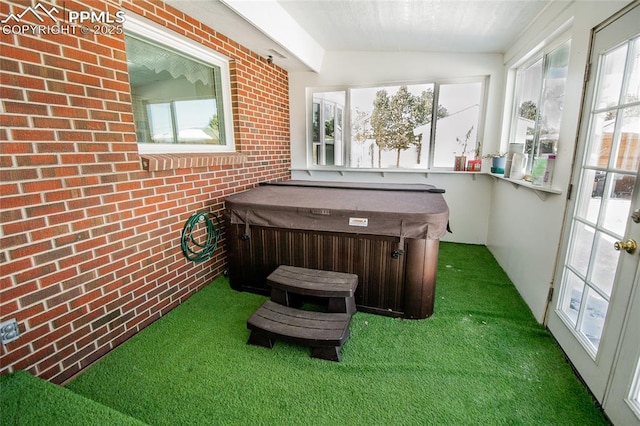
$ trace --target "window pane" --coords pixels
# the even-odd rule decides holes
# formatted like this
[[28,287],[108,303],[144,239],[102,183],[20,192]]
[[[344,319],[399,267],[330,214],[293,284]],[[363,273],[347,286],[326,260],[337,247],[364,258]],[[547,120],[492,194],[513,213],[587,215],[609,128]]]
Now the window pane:
[[[434,84],[418,84],[414,85],[350,89],[351,113],[351,167],[378,168],[427,168],[431,127],[434,88]],[[447,113],[444,109],[439,108],[438,117]]]
[[217,114],[210,115],[212,111],[216,111],[216,101],[213,99],[200,99],[202,100],[180,101],[175,101],[175,105],[176,125],[178,133],[178,143],[205,143],[220,144],[220,133]]
[[464,156],[471,159],[480,157],[477,133],[478,127],[483,85],[480,81],[466,84],[442,84],[439,89],[439,106],[444,112],[437,120],[435,128],[434,167],[453,167],[455,156]]
[[334,133],[335,115],[335,104],[327,102],[324,104],[323,119],[323,123],[325,150],[325,165],[335,165],[334,159],[335,145]]
[[147,104],[147,116],[149,125],[150,135],[146,138],[138,140],[150,140],[157,143],[174,143],[174,129],[172,125],[171,103],[156,103],[154,104]]
[[516,75],[515,110],[514,119],[512,126],[511,142],[524,144],[524,153],[527,157],[527,173],[531,170],[535,158],[545,154],[556,154],[558,149],[558,140],[563,108],[563,102],[566,82],[571,41],[568,40],[552,51],[544,55],[534,63],[525,68],[519,69]]
[[552,154],[557,154],[557,144],[559,133],[563,107],[563,103],[568,64],[570,49],[570,42],[566,42],[548,55],[545,64],[544,89],[542,95],[542,107],[539,119],[540,125],[539,145],[536,156],[549,153]]
[[219,68],[193,60],[173,51],[131,36],[126,36],[126,44],[129,75],[132,94],[132,99],[138,142],[149,143],[225,144],[223,111],[221,99],[221,78]]
[[312,165],[344,165],[343,154],[344,150],[343,131],[342,127],[344,106],[346,103],[346,93],[344,91],[326,92],[314,93],[313,97],[312,120]]
[[533,150],[536,120],[539,100],[542,87],[543,60],[541,59],[527,68],[519,71],[517,75],[516,110],[516,118],[515,131],[512,137],[514,143],[523,143],[525,147],[525,153],[531,156]]
[[[313,94],[309,132],[312,165],[332,165],[356,168],[378,168],[427,169],[433,165],[452,169],[456,150],[463,149],[472,157],[479,148],[477,139],[484,82],[440,85],[440,103],[434,112],[435,84],[420,84],[358,88],[337,92],[317,92]],[[431,144],[433,137],[432,130],[439,126],[441,142],[435,149]],[[350,109],[346,115],[344,110],[347,104]],[[442,159],[434,162],[434,155]],[[431,124],[435,117],[436,125]]]

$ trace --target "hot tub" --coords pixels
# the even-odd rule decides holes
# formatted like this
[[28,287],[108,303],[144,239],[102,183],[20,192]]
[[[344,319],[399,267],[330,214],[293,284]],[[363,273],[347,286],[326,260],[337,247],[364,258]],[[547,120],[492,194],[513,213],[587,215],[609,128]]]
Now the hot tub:
[[428,317],[433,313],[437,268],[439,239],[446,233],[449,215],[448,207],[442,195],[432,185],[410,184],[354,184],[326,182],[288,181],[264,185],[227,197],[225,214],[230,285],[236,290],[270,294],[265,278],[280,265],[286,265],[358,274],[359,282],[355,297],[358,310],[390,316],[419,319]]

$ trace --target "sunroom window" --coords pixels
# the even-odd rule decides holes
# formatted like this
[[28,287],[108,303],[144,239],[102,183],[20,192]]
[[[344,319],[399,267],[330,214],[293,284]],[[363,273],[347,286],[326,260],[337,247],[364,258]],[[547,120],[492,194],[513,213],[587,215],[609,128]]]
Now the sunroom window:
[[527,155],[527,164],[526,173],[530,172],[534,159],[545,154],[556,154],[558,149],[558,142],[570,48],[570,39],[554,48],[541,53],[516,70],[516,83],[514,109],[510,142],[523,145],[523,153]]
[[189,40],[147,23],[128,19],[125,35],[128,68],[137,138],[140,152],[146,153],[200,152],[232,151],[234,147],[231,118],[228,62],[216,53]]
[[472,159],[479,155],[479,138],[482,120],[485,78],[464,81],[448,82],[432,82],[417,84],[347,88],[329,91],[314,91],[312,98],[309,141],[310,163],[313,167],[331,166],[344,168],[395,169],[453,169],[456,155],[465,155]]

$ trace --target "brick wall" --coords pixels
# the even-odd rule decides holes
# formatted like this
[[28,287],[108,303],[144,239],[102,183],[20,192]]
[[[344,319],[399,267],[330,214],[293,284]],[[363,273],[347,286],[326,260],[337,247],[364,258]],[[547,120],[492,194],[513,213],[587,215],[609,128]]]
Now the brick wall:
[[[117,2],[92,0],[63,2],[67,10],[132,11],[232,58],[231,75],[237,155],[150,157],[144,167],[136,145],[123,35],[26,34],[0,34],[1,63],[0,244],[0,321],[17,318],[22,337],[0,348],[0,375],[20,368],[60,384],[172,309],[222,273],[226,266],[224,240],[212,259],[198,264],[186,260],[180,249],[180,234],[187,217],[201,210],[221,212],[225,196],[255,186],[258,182],[287,179],[290,165],[287,73],[240,45],[160,1]],[[23,11],[32,2],[0,2],[0,18]],[[25,14],[23,21],[37,21]],[[38,2],[49,7],[59,3]],[[166,169],[167,164],[181,167]]]

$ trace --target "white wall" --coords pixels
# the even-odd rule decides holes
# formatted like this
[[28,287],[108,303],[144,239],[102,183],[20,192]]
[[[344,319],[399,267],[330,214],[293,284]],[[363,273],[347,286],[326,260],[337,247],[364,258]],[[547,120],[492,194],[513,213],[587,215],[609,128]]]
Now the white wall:
[[485,153],[497,150],[500,137],[499,123],[502,109],[503,58],[501,54],[463,54],[400,52],[326,52],[321,71],[317,73],[307,72],[289,73],[291,133],[292,178],[310,180],[421,183],[431,184],[446,189],[445,197],[450,209],[450,221],[453,232],[442,240],[480,244],[485,244],[487,240],[487,231],[490,202],[491,179],[486,176],[473,176],[469,173],[399,173],[395,171],[358,171],[342,173],[335,171],[319,171],[307,172],[306,127],[311,105],[309,98],[310,88],[320,88],[331,90],[338,87],[361,86],[396,83],[417,83],[466,77],[489,76],[487,95],[487,115],[484,129],[483,140]]
[[[548,291],[553,279],[557,253],[559,248],[566,204],[566,193],[570,182],[578,123],[582,99],[584,72],[588,58],[591,29],[623,7],[628,1],[578,1],[574,3],[562,2],[555,4],[536,20],[505,54],[505,77],[509,68],[537,46],[554,38],[559,29],[568,28],[571,35],[571,50],[557,158],[552,185],[563,190],[562,195],[549,195],[544,202],[531,190],[521,187],[517,189],[506,181],[496,181],[493,190],[487,245],[503,268],[512,280],[538,321],[543,321],[547,304]],[[506,128],[502,137],[503,147],[508,143]]]

